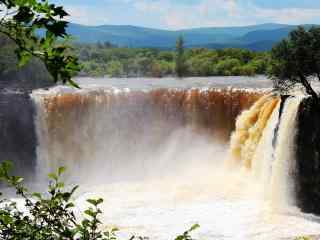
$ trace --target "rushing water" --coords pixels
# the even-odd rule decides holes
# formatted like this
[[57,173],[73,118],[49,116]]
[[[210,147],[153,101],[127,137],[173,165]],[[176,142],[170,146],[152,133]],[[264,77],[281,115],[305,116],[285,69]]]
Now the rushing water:
[[[149,79],[80,79],[79,82],[84,89],[78,90],[61,87],[45,90],[35,91],[32,96],[36,106],[36,120],[38,141],[37,154],[37,173],[38,181],[43,181],[44,174],[61,165],[67,166],[69,170],[66,180],[80,182],[82,188],[76,199],[78,209],[82,209],[86,206],[85,199],[97,196],[105,198],[102,208],[104,213],[103,217],[106,227],[115,226],[119,227],[123,236],[134,234],[151,237],[153,239],[169,239],[182,232],[195,223],[199,223],[202,227],[193,234],[200,239],[288,239],[305,234],[317,234],[320,228],[319,219],[312,215],[303,214],[295,207],[293,185],[295,159],[293,154],[295,138],[296,113],[302,97],[290,98],[281,105],[281,100],[276,96],[268,95],[270,84],[266,78],[229,78]],[[230,143],[229,137],[234,130]],[[242,112],[241,116],[235,119]]]

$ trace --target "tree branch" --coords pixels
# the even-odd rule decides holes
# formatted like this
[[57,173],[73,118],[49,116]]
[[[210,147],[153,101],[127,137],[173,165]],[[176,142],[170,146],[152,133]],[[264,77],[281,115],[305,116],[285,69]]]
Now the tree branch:
[[318,95],[314,90],[311,85],[303,74],[301,74],[300,72],[299,77],[301,81],[301,82],[306,89],[306,92],[312,96],[317,102],[318,104],[319,100]]

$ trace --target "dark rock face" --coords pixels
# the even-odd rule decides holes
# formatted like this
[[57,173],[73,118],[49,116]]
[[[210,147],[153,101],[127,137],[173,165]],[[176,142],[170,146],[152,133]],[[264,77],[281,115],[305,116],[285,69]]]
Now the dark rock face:
[[14,173],[24,177],[34,176],[33,175],[36,159],[36,149],[37,143],[34,119],[35,111],[32,100],[28,94],[34,89],[50,87],[53,83],[45,67],[40,61],[32,60],[31,63],[21,68],[13,68],[12,70],[0,73],[0,162],[7,160],[14,162]]
[[320,113],[319,109],[312,98],[307,98],[301,102],[298,115],[298,125],[296,157],[297,162],[296,190],[298,207],[299,207],[305,212],[317,214],[320,214],[320,205],[319,207],[320,199]]
[[9,160],[14,163],[15,174],[18,174],[25,177],[31,176],[35,165],[36,155],[36,135],[34,121],[34,109],[32,101],[28,93],[8,93],[0,92],[0,161]]

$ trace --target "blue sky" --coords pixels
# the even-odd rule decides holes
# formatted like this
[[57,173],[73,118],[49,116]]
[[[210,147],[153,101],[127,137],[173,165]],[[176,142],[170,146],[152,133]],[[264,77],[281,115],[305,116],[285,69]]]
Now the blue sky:
[[101,25],[105,24],[126,25],[133,25],[165,29],[179,29],[200,27],[223,26],[239,26],[266,23],[274,22],[291,24],[314,23],[320,24],[320,0],[51,0],[56,3],[64,5],[71,15],[69,20],[73,22],[89,25]]

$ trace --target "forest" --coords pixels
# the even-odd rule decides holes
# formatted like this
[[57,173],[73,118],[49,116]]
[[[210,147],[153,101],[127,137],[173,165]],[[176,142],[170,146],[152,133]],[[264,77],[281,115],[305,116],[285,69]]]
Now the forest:
[[[270,63],[270,52],[256,52],[244,49],[238,49],[232,48],[215,50],[203,48],[182,49],[182,56],[177,58],[177,49],[168,50],[164,50],[148,48],[126,48],[114,46],[108,42],[93,44],[72,44],[74,53],[79,59],[81,70],[78,75],[89,77],[156,77],[177,76],[176,67],[178,61],[180,61],[181,75],[185,77],[226,76],[250,76],[263,74],[267,73]],[[8,87],[25,88],[30,88],[44,87],[50,85],[50,76],[46,69],[40,61],[36,59],[32,59],[30,63],[22,67],[17,66],[18,61],[15,53],[16,45],[2,35],[0,38],[0,84],[1,88]]]
[[[155,77],[176,76],[177,50],[164,50],[148,48],[126,48],[118,47],[106,42],[107,43],[87,44],[79,44],[75,45],[75,50],[82,65],[82,69],[79,75],[86,76],[92,76],[99,77],[103,76],[116,77]],[[269,66],[270,56],[269,52],[256,52],[244,49],[231,48],[215,50],[203,48],[191,48],[183,50],[183,57],[178,59],[182,62],[183,70],[183,76],[189,77],[198,76],[204,77],[207,76],[251,76],[255,75],[266,74]]]

